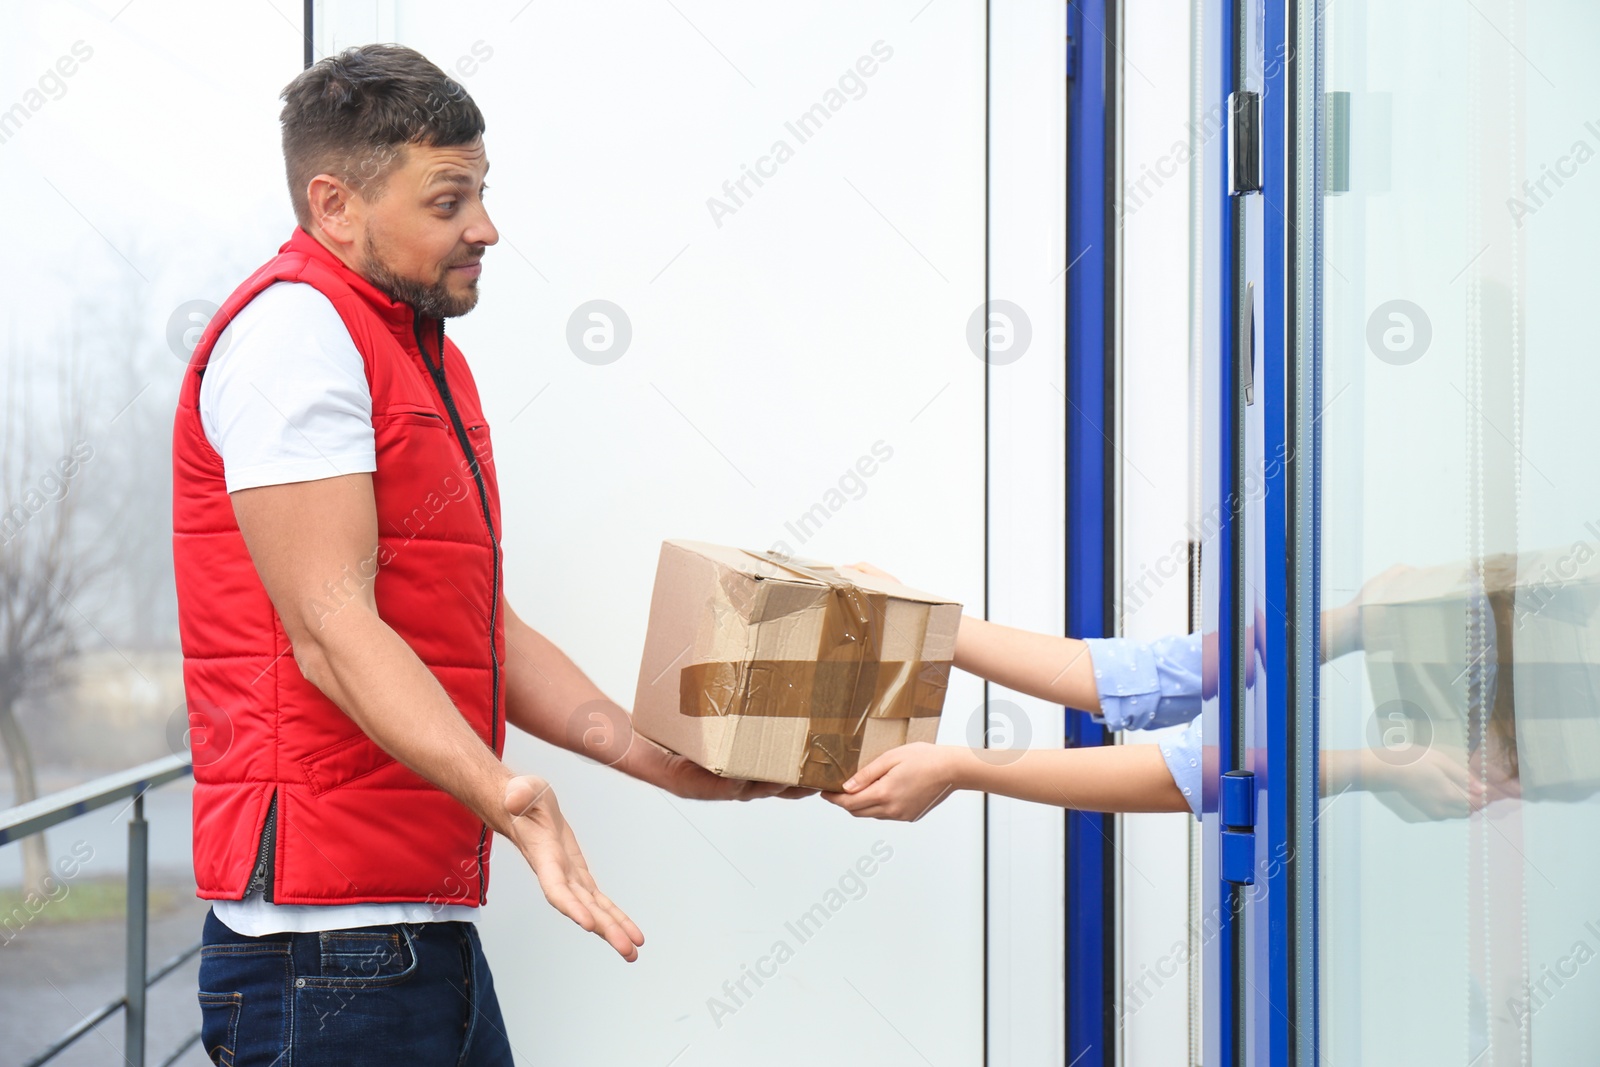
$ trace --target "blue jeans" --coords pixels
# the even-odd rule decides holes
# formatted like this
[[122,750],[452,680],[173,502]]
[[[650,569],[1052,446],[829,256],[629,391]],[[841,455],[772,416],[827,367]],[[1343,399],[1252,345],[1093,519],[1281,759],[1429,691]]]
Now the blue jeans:
[[474,923],[457,921],[391,925],[306,933],[282,933],[253,937],[237,934],[209,911],[204,922],[199,979],[203,1047],[214,1063],[231,1067],[366,1067],[372,1065],[416,1064],[425,1067],[509,1067],[513,1061],[491,976]]

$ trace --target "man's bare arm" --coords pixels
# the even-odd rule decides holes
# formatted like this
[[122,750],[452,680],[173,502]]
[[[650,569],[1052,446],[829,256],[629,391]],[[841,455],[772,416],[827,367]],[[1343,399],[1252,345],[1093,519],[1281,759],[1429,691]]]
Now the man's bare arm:
[[304,677],[332,700],[380,747],[415,772],[458,799],[488,825],[517,844],[533,868],[549,902],[586,929],[602,935],[624,958],[635,959],[642,937],[628,918],[595,889],[547,783],[532,776],[516,777],[472,729],[432,673],[399,634],[378,616],[372,582],[363,583],[355,596],[330,605],[325,584],[347,582],[349,574],[373,573],[378,549],[377,518],[370,473],[238,490],[230,497],[246,546],[291,642],[294,658]]
[[362,582],[356,596],[341,601],[330,597],[323,583],[347,583],[349,574],[373,573],[378,549],[377,526],[370,475],[360,474],[241,490],[231,495],[235,513],[255,566],[288,634],[300,672],[356,722],[382,749],[457,798],[497,832],[508,833],[511,821],[501,802],[510,773],[463,718],[433,674],[377,612],[372,581]]
[[680,796],[692,799],[746,800],[769,796],[797,797],[811,794],[814,790],[721,778],[634,732],[629,712],[606,696],[561,649],[519,617],[504,597],[501,604],[506,626],[507,662],[504,667],[507,721],[539,739],[578,753]]

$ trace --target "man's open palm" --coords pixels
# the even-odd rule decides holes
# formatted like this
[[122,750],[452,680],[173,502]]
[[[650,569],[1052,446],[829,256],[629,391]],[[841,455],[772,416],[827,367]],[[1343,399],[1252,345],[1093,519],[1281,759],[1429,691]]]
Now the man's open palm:
[[627,961],[634,962],[645,938],[635,923],[610,900],[598,890],[574,836],[561,813],[550,784],[536,776],[526,775],[511,779],[506,786],[505,805],[512,818],[510,835],[531,867],[549,903],[584,929],[604,938]]

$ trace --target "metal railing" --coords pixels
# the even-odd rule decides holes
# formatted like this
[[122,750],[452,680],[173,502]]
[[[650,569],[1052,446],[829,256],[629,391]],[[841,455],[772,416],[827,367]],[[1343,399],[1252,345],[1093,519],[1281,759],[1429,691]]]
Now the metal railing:
[[[147,972],[149,883],[148,825],[144,817],[143,802],[145,792],[192,773],[192,764],[187,757],[174,755],[109,775],[0,812],[0,846],[18,841],[58,824],[131,797],[132,814],[128,824],[125,993],[91,1012],[24,1066],[33,1067],[48,1062],[119,1009],[124,1012],[125,1030],[123,1056],[132,1067],[144,1067],[146,1060],[146,1000],[148,988],[200,952],[199,940],[160,965],[154,972]],[[200,1039],[200,1030],[196,1027],[159,1066],[168,1067]]]

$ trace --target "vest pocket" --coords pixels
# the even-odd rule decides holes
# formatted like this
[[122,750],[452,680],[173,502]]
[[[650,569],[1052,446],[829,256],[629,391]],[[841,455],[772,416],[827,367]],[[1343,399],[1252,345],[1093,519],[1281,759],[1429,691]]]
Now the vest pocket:
[[313,795],[318,795],[393,763],[394,759],[364,734],[358,734],[310,754],[299,761]]
[[408,408],[392,408],[376,417],[388,423],[444,429],[448,428],[449,423],[441,414],[431,411]]

